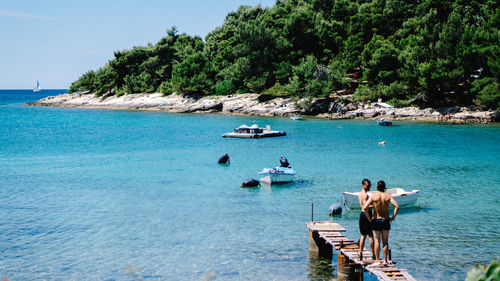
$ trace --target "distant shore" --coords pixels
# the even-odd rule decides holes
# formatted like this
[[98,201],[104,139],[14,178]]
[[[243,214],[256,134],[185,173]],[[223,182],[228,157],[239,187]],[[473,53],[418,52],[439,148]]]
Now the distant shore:
[[322,118],[337,119],[361,119],[410,120],[444,122],[457,124],[466,123],[483,123],[500,121],[500,111],[480,111],[465,107],[454,107],[437,109],[412,107],[398,108],[388,108],[354,102],[346,102],[345,97],[335,97],[315,99],[301,107],[297,106],[302,102],[296,102],[289,98],[274,97],[262,94],[239,94],[224,96],[187,97],[175,94],[165,95],[160,93],[124,95],[120,96],[106,96],[98,97],[91,93],[74,93],[47,97],[37,101],[24,104],[30,106],[45,106],[91,108],[135,110],[153,110],[184,113],[219,113],[237,115],[286,116],[298,114]]

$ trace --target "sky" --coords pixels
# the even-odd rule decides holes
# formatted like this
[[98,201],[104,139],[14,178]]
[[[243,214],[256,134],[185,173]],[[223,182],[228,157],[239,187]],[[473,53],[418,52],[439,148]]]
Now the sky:
[[240,5],[272,7],[276,0],[143,0],[91,0],[79,1],[57,0],[0,0],[0,89],[33,89],[37,79],[43,89],[67,89],[71,83],[87,71],[97,69],[113,58],[114,51],[155,43],[166,35],[166,30],[172,26],[176,26],[179,32],[204,37],[218,26],[222,25],[227,14],[232,11],[236,11]]

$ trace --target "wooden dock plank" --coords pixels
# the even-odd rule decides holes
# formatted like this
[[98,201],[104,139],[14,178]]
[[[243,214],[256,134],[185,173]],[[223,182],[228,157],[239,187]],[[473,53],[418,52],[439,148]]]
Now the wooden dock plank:
[[327,231],[344,232],[347,230],[340,225],[341,224],[330,222],[312,222],[307,224],[306,224],[309,229],[313,231]]
[[384,265],[373,265],[374,261],[371,251],[363,249],[363,261],[359,260],[359,244],[353,240],[346,238],[342,232],[347,231],[340,224],[331,222],[311,222],[306,224],[310,231],[316,231],[325,242],[333,246],[350,260],[350,265],[355,265],[355,264],[363,266],[363,269],[376,276],[380,281],[394,281],[399,280],[416,281],[406,270],[397,268],[394,264]]

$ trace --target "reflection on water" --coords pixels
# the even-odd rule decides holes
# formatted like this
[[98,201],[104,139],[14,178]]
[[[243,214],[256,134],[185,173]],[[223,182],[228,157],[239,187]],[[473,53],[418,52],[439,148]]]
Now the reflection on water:
[[336,272],[332,266],[331,260],[323,258],[310,258],[309,263],[309,271],[307,276],[308,280],[315,281],[327,281],[336,280]]

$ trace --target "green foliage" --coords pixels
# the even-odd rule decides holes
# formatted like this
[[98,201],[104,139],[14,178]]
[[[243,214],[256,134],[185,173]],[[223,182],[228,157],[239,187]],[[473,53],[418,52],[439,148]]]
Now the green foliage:
[[468,271],[466,277],[465,281],[500,281],[500,264],[497,260],[493,260],[488,266],[485,270],[485,267],[476,266]]
[[116,84],[117,74],[115,70],[108,64],[98,70],[96,74],[94,90],[98,96],[102,95],[115,88],[116,88]]
[[[403,105],[418,93],[422,93],[429,104],[435,106],[476,104],[484,108],[499,108],[500,62],[500,10],[497,1],[487,0],[456,1],[444,0],[365,0],[361,1],[339,0],[280,0],[271,8],[242,6],[227,15],[223,24],[208,34],[204,41],[198,37],[179,33],[175,27],[168,29],[165,36],[155,44],[114,52],[114,58],[101,68],[84,74],[70,86],[70,91],[89,90],[101,95],[113,89],[118,93],[138,93],[158,91],[167,94],[173,92],[190,95],[226,94],[251,92],[277,95],[290,94],[301,100],[330,95],[330,91],[349,88],[355,91],[355,98],[359,100],[391,100],[394,104]],[[347,76],[362,69],[362,77],[348,80]]]
[[172,86],[170,82],[171,81],[163,81],[160,85],[158,89],[159,92],[165,94],[165,95],[170,94],[174,91]]
[[153,83],[151,75],[147,73],[143,72],[138,75],[128,75],[124,77],[124,83],[123,87],[126,93],[130,94],[146,92],[154,92]]
[[95,90],[96,82],[96,72],[91,70],[82,75],[79,79],[75,81],[71,84],[69,89],[68,92],[71,93],[78,91],[82,91],[86,90],[89,91],[93,91]]
[[386,40],[379,36],[374,36],[370,42],[365,47],[362,53],[362,58],[361,62],[364,70],[364,78],[373,83],[389,84],[397,80],[398,76],[397,71],[400,67],[398,56],[399,55],[397,50],[390,41]]
[[470,92],[476,92],[477,94],[474,100],[475,103],[483,108],[490,108],[500,110],[500,83],[496,79],[489,77],[479,79],[473,82],[473,87]]
[[201,51],[198,51],[187,48],[186,54],[184,54],[181,62],[174,65],[172,72],[171,84],[173,90],[180,94],[195,95],[202,95],[211,94],[214,82],[213,81],[213,76],[215,76],[210,63]]
[[369,86],[365,85],[360,85],[356,90],[353,96],[354,99],[359,101],[376,100],[377,100],[378,96]]
[[326,67],[317,63],[316,59],[313,55],[309,55],[301,60],[300,64],[292,68],[293,75],[287,86],[288,91],[292,94],[301,97],[327,96],[330,92],[330,88],[328,84],[329,73]]
[[231,80],[223,80],[216,85],[216,91],[215,89],[216,95],[229,95],[234,93],[235,92],[235,88]]
[[266,94],[274,96],[288,96],[288,93],[285,87],[278,82],[270,88],[266,89],[263,93],[264,94]]

